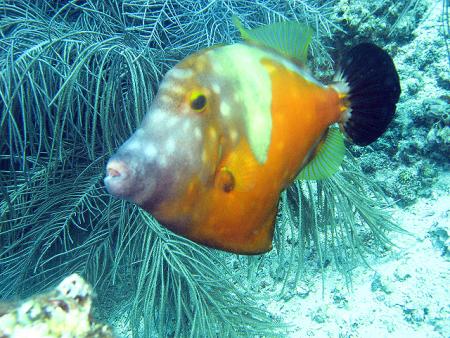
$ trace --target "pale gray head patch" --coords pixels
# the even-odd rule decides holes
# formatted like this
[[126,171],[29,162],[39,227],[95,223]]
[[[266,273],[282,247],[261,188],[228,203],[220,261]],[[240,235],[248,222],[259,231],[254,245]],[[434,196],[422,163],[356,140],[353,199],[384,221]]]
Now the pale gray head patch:
[[171,95],[166,91],[163,93],[160,92],[159,99],[162,103],[168,105],[173,103],[173,99]]
[[167,72],[166,77],[169,78],[177,79],[186,80],[192,77],[194,73],[193,72],[191,69],[187,69],[174,67],[175,68],[173,68]]
[[157,151],[156,147],[152,144],[146,144],[146,145],[142,147],[147,160],[149,161],[153,160],[156,156],[158,152]]
[[197,126],[194,130],[194,136],[197,140],[201,140],[202,138],[202,132],[200,128],[200,127]]
[[191,127],[192,123],[191,125],[191,121],[187,120],[186,119],[183,123],[182,130],[183,128],[183,132],[188,132]]
[[165,146],[165,150],[168,155],[172,155],[175,151],[176,147],[176,142],[173,138],[169,138],[166,143]]
[[166,113],[159,109],[153,109],[149,114],[149,121],[151,124],[155,124],[157,125],[163,122],[166,118],[167,113]]
[[172,128],[179,122],[179,118],[175,116],[168,116],[163,123],[165,123],[165,126],[168,128]]
[[161,93],[163,95],[171,97],[174,96],[178,96],[184,93],[186,90],[182,83],[179,81],[174,80],[170,79],[166,79],[159,85],[159,90]]
[[126,149],[130,151],[140,151],[142,149],[142,145],[140,141],[138,141],[135,137],[134,139],[130,139],[126,144]]

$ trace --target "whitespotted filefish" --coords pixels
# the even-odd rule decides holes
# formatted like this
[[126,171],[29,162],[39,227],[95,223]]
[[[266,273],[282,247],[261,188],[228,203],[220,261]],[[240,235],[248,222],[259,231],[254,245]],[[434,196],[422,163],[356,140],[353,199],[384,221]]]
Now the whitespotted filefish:
[[331,85],[325,85],[314,79],[305,66],[308,45],[312,35],[309,29],[297,22],[282,22],[247,31],[237,22],[244,42],[204,49],[186,58],[168,71],[141,125],[108,161],[105,182],[108,191],[114,196],[132,201],[153,215],[160,223],[176,233],[210,247],[242,254],[254,254],[266,252],[272,248],[272,240],[280,193],[296,179],[320,179],[328,177],[338,170],[344,156],[344,137],[355,144],[364,146],[376,140],[387,128],[394,115],[400,92],[399,78],[391,57],[382,49],[370,43],[359,44],[344,56],[336,80]]

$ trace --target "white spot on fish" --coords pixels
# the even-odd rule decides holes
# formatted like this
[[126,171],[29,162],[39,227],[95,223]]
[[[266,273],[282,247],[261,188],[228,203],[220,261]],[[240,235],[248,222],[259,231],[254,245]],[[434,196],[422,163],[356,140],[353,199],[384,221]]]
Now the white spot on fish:
[[136,139],[132,138],[127,142],[126,149],[130,151],[139,151],[141,148],[141,144]]
[[225,117],[229,117],[231,112],[231,108],[230,108],[229,104],[223,101],[222,101],[220,105],[220,109],[221,115]]
[[174,85],[169,89],[175,94],[181,94],[185,92],[185,90],[182,86],[178,85]]
[[158,124],[162,123],[165,118],[164,116],[165,114],[159,109],[154,109],[150,114],[150,122],[153,124]]
[[218,62],[214,59],[212,59],[212,68],[214,72],[219,74],[224,73],[225,70],[221,62]]
[[189,120],[185,120],[183,123],[183,128],[182,126],[183,132],[187,132],[190,128],[191,126],[191,122]]
[[230,134],[230,138],[232,143],[235,144],[238,139],[238,133],[236,129],[231,129]]
[[191,110],[190,109],[188,105],[187,104],[183,104],[180,109],[180,113],[183,114],[189,114]]
[[197,140],[201,140],[202,136],[202,133],[200,127],[196,127],[194,130],[194,136]]
[[178,118],[174,117],[169,117],[166,119],[165,126],[169,128],[174,127],[177,122],[178,122]]
[[172,102],[173,101],[171,97],[168,95],[161,95],[159,99],[164,103],[168,104]]
[[208,159],[208,155],[206,150],[204,149],[202,152],[201,158],[202,162],[203,163],[207,163]]
[[165,149],[168,155],[172,154],[175,151],[176,147],[175,139],[171,138],[167,141]]
[[187,79],[193,76],[193,71],[190,69],[186,69],[174,68],[167,73],[167,76],[172,77],[178,79]]
[[218,83],[214,83],[213,85],[212,83],[212,91],[216,94],[220,94],[221,90],[220,85]]
[[168,164],[167,158],[166,156],[162,156],[158,159],[158,163],[161,168],[166,168]]
[[144,148],[144,153],[147,158],[147,160],[151,160],[157,155],[157,151],[156,147],[152,144],[147,144]]
[[166,90],[166,91],[171,89],[173,81],[163,80],[160,84],[158,89],[161,90]]

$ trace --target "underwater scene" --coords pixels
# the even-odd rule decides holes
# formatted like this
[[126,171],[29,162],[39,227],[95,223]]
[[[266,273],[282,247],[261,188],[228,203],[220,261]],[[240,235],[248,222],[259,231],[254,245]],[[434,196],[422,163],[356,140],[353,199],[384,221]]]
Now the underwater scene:
[[34,1],[1,0],[0,13],[0,338],[45,337],[409,337],[450,337],[450,51],[449,0],[241,0],[110,0]]

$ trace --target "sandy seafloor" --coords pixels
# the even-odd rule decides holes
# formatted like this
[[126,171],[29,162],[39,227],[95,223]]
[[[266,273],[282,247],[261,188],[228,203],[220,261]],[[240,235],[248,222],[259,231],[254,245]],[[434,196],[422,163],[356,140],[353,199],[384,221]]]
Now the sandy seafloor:
[[316,278],[308,281],[307,291],[305,296],[305,287],[300,284],[295,291],[296,295],[288,301],[268,301],[268,309],[293,325],[290,337],[450,337],[450,292],[449,288],[450,274],[450,253],[445,257],[445,248],[449,248],[450,241],[443,233],[450,230],[450,174],[445,172],[436,184],[432,198],[421,199],[412,206],[405,209],[395,208],[394,216],[412,235],[393,234],[392,239],[399,247],[390,251],[383,257],[372,258],[369,262],[373,270],[361,266],[353,272],[351,291],[347,288],[342,276],[337,272],[326,273],[325,291],[323,293],[321,275],[317,274]]
[[[450,173],[441,169],[439,177],[433,186],[431,196],[417,199],[414,204],[404,208],[393,206],[393,219],[411,235],[392,233],[390,238],[398,247],[390,250],[380,257],[368,257],[369,267],[361,265],[353,271],[350,289],[343,276],[331,267],[325,269],[325,288],[323,288],[321,271],[310,274],[307,279],[299,282],[295,289],[289,291],[289,296],[279,299],[269,296],[276,293],[260,289],[262,299],[260,305],[282,321],[291,325],[287,337],[450,337],[450,225]],[[442,27],[439,23],[442,5],[440,1],[427,1],[431,4],[430,10],[415,31],[415,39],[400,48],[394,60],[403,79],[417,66],[410,62],[417,54],[424,53],[424,44],[434,41],[443,41],[438,30]],[[424,74],[424,83],[416,98],[410,96],[404,105],[416,104],[427,97],[439,97],[438,90],[433,79]],[[120,338],[129,336],[125,318],[118,316],[114,331]],[[444,55],[440,60],[433,59],[428,61],[435,64],[431,71],[438,69],[448,69],[447,61]],[[281,286],[272,284],[267,271],[260,271],[262,278],[267,278],[268,289],[275,290]],[[375,175],[380,180],[390,172],[380,172]],[[318,264],[312,261],[304,263]],[[402,83],[403,89],[407,84]]]

